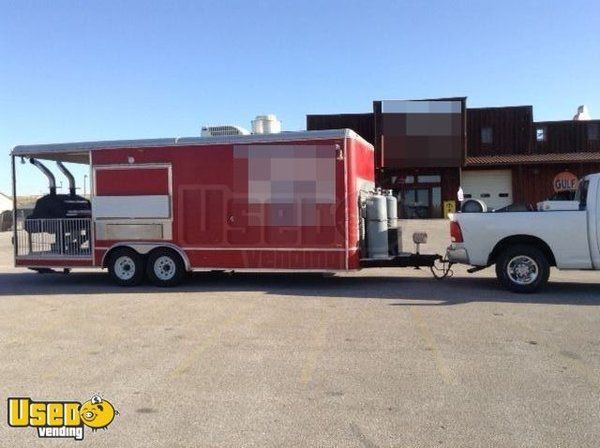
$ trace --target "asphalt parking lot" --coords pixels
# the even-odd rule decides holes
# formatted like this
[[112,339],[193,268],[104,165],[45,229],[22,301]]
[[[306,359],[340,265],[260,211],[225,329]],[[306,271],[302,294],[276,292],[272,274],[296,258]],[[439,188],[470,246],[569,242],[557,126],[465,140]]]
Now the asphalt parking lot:
[[[72,399],[84,401],[98,391],[121,412],[106,431],[86,432],[84,444],[91,446],[243,446],[416,447],[447,446],[500,447],[599,446],[600,428],[600,274],[553,272],[548,289],[536,295],[514,295],[499,288],[490,269],[471,276],[458,267],[453,279],[434,281],[427,271],[376,269],[334,276],[257,274],[195,273],[185,285],[171,290],[145,286],[126,290],[112,285],[104,272],[43,275],[12,268],[9,234],[0,233],[1,397],[26,396],[39,400]],[[33,428],[10,428],[4,423],[0,425],[0,446],[72,446],[74,440],[39,440]],[[411,222],[405,232],[425,227],[432,237],[424,251],[441,251],[447,242],[446,222]],[[6,404],[0,406],[1,421],[6,422]]]

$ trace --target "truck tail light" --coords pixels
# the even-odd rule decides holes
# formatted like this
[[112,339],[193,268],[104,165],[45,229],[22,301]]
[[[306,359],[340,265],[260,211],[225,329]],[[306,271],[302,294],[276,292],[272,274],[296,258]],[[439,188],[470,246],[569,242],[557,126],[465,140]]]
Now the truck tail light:
[[463,241],[463,237],[462,232],[460,226],[458,222],[452,221],[450,223],[450,229],[451,241],[457,243],[462,243]]

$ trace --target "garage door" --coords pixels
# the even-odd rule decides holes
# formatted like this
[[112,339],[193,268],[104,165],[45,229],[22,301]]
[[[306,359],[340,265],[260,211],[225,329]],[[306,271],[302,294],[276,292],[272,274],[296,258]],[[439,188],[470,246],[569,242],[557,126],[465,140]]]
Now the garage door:
[[512,204],[512,174],[511,170],[481,170],[477,171],[462,171],[461,178],[461,185],[463,189],[465,199],[470,198],[479,199],[485,202],[489,209],[497,209]]

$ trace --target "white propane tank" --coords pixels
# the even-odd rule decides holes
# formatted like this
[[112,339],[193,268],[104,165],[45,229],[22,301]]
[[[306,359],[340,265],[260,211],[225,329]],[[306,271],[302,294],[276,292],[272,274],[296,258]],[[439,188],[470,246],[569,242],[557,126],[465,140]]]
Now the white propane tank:
[[252,122],[252,134],[272,134],[281,132],[281,123],[274,114],[268,114],[266,115],[258,115]]
[[388,225],[395,228],[397,225],[398,213],[398,209],[397,200],[395,196],[393,196],[393,190],[385,190],[385,196],[386,200],[387,212]]
[[393,194],[393,190],[385,190],[386,205],[387,209],[388,231],[388,246],[390,255],[397,255],[401,249],[401,241],[400,230],[398,226],[398,203],[397,199]]
[[388,253],[388,225],[387,202],[386,197],[382,195],[380,190],[376,190],[372,195],[368,197],[366,203],[367,225],[367,240],[368,254],[369,258],[389,258]]
[[368,195],[366,191],[362,190],[359,193],[359,237],[360,245],[361,257],[366,257],[367,252],[366,231],[366,204]]

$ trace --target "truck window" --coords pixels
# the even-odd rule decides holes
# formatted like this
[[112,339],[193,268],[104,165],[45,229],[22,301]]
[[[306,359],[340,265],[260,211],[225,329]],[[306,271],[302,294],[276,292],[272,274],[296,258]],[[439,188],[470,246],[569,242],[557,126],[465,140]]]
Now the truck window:
[[589,181],[587,180],[580,181],[578,189],[575,195],[574,200],[579,201],[579,210],[586,210]]

